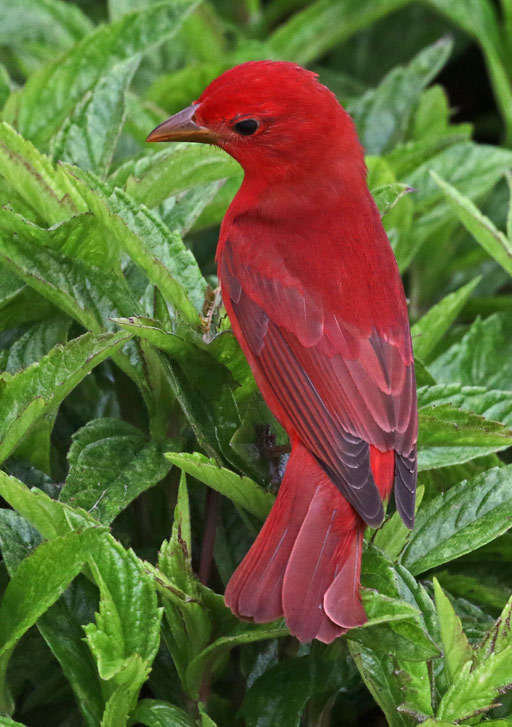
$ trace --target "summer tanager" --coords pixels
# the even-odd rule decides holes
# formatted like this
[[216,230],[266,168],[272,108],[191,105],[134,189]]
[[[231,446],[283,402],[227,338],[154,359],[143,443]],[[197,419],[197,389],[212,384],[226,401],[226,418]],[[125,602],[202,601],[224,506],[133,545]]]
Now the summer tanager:
[[216,258],[223,300],[234,332],[248,360],[264,399],[290,437],[291,452],[277,499],[259,535],[226,587],[225,602],[237,616],[260,623],[284,617],[291,632],[304,642],[315,638],[328,643],[342,633],[367,621],[360,594],[361,553],[364,527],[381,525],[384,515],[383,505],[394,487],[396,507],[407,527],[413,526],[416,477],[417,410],[413,359],[406,303],[397,265],[367,184],[363,151],[351,119],[330,90],[320,84],[316,75],[290,62],[250,62],[228,70],[210,84],[198,100],[154,129],[147,141],[196,141],[217,145],[237,160],[245,172],[243,183],[223,219]]

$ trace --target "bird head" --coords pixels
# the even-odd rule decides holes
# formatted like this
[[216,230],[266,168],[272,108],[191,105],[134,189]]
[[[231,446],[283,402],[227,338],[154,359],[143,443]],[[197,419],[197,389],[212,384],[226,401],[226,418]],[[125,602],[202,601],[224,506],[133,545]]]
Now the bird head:
[[355,155],[358,166],[364,166],[362,153],[351,118],[343,109],[332,92],[318,81],[317,75],[293,63],[266,61],[256,61],[242,64],[227,71],[210,83],[198,100],[161,124],[149,134],[147,141],[188,141],[212,144],[222,148],[240,163],[248,176],[253,175],[282,178],[306,169],[333,158],[346,161]]

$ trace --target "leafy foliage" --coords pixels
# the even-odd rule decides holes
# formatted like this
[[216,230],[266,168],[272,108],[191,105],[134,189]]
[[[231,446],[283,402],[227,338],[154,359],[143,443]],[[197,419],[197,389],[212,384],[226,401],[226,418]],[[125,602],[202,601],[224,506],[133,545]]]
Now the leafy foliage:
[[[512,148],[512,8],[508,0],[359,0],[202,1],[183,0],[0,1],[0,513],[0,727],[126,727],[237,727],[373,725],[444,727],[461,724],[512,725],[511,535],[512,312]],[[269,511],[286,462],[287,437],[266,408],[222,310],[213,261],[218,225],[241,180],[240,168],[220,150],[186,143],[157,149],[144,143],[147,133],[169,114],[190,103],[214,77],[234,64],[256,58],[286,59],[312,66],[352,113],[368,155],[369,182],[395,252],[409,298],[418,385],[420,475],[415,529],[408,532],[391,505],[382,529],[367,534],[362,567],[363,598],[370,621],[330,644],[297,645],[281,622],[262,625],[239,622],[224,605],[222,590]],[[483,58],[482,80],[493,91],[496,108],[454,120],[450,94],[439,81],[461,73],[467,53]]]

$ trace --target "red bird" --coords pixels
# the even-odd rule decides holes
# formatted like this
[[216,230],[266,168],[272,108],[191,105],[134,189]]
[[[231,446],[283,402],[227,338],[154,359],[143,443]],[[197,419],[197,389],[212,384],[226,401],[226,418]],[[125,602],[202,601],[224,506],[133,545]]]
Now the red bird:
[[290,437],[291,453],[277,499],[259,535],[226,587],[225,602],[237,616],[260,623],[284,617],[291,632],[303,642],[316,638],[326,643],[367,620],[360,596],[361,549],[365,525],[379,527],[384,517],[383,500],[388,500],[394,482],[396,507],[407,527],[413,526],[416,477],[417,412],[413,356],[405,297],[397,265],[367,184],[363,151],[351,119],[330,90],[320,84],[316,75],[290,62],[250,62],[228,70],[209,85],[197,101],[159,126],[148,136],[148,141],[197,141],[217,145],[237,160],[245,171],[244,181],[223,219],[217,257],[223,300],[234,332],[248,360],[264,399]]

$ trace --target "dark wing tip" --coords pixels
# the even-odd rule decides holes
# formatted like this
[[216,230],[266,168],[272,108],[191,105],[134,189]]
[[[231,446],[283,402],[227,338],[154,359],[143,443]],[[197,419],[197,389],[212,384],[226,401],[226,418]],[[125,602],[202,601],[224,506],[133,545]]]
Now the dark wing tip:
[[412,529],[414,525],[416,484],[417,476],[417,463],[416,448],[414,447],[408,455],[403,455],[395,452],[395,480],[394,487],[396,508],[399,513],[404,524],[407,528]]

